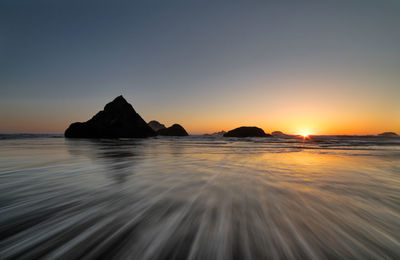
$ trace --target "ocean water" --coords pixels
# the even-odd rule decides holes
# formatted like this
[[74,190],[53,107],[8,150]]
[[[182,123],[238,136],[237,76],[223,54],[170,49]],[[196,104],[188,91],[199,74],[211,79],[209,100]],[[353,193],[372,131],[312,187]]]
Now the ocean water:
[[108,140],[69,140],[56,135],[0,135],[0,259],[16,258],[21,259],[210,259],[400,259],[400,138],[342,136],[315,136],[305,140],[298,138],[251,138],[243,139],[196,136],[191,137]]

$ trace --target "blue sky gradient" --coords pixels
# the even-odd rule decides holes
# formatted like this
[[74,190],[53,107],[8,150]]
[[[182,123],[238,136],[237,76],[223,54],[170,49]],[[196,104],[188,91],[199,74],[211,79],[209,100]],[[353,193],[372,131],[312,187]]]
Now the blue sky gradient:
[[176,122],[183,125],[192,133],[203,133],[229,129],[243,124],[258,125],[269,131],[277,130],[295,132],[307,127],[320,134],[345,133],[363,134],[384,131],[400,131],[400,1],[355,1],[136,1],[62,1],[0,1],[0,132],[62,132],[72,121],[85,121],[116,96],[123,94],[147,121],[155,119],[168,125]]

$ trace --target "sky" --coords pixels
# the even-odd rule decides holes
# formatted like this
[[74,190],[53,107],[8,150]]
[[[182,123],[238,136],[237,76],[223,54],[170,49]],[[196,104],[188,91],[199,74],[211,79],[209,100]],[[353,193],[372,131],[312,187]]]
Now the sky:
[[386,131],[400,132],[400,0],[266,1],[257,0],[241,1],[115,1],[51,0],[44,1],[0,0],[0,133],[63,133],[70,123],[89,119],[115,97],[122,94],[146,121],[157,120],[167,125],[179,123],[192,135],[232,129],[244,125],[261,127],[267,132],[278,130],[294,134],[306,131],[315,134],[375,134]]

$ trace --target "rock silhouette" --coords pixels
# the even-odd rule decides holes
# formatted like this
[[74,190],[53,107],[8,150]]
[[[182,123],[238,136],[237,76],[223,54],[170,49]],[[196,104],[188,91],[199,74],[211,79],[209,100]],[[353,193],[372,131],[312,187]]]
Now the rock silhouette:
[[222,131],[211,133],[213,134],[204,134],[204,136],[220,136],[221,137],[227,132],[223,130]]
[[383,133],[378,134],[378,136],[391,137],[399,136],[395,133],[393,132],[385,132]]
[[72,138],[141,138],[155,136],[155,131],[149,126],[126,100],[125,100],[122,95],[117,97],[111,102],[106,105],[103,110],[99,112],[89,120],[86,122],[77,122],[70,125],[65,132],[65,137]]
[[229,131],[222,136],[227,137],[269,137],[272,135],[264,133],[263,129],[256,127],[247,127],[243,126]]
[[274,131],[270,134],[275,137],[283,137],[290,136],[280,131]]
[[158,130],[166,128],[164,124],[162,124],[155,120],[153,120],[148,123],[148,124],[154,131],[158,131]]
[[170,127],[161,129],[156,132],[157,135],[164,136],[188,136],[188,134],[184,128],[180,125],[179,124],[175,124],[171,126]]

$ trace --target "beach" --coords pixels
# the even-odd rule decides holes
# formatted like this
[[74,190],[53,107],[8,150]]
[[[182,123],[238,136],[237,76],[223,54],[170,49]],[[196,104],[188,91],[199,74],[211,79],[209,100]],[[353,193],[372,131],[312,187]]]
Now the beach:
[[400,138],[345,136],[311,136],[308,140],[297,137],[273,138],[228,138],[208,136],[173,137],[155,137],[144,139],[116,139],[112,140],[66,139],[59,135],[2,135],[0,144],[0,258],[97,259],[235,259],[399,259],[400,252]]

